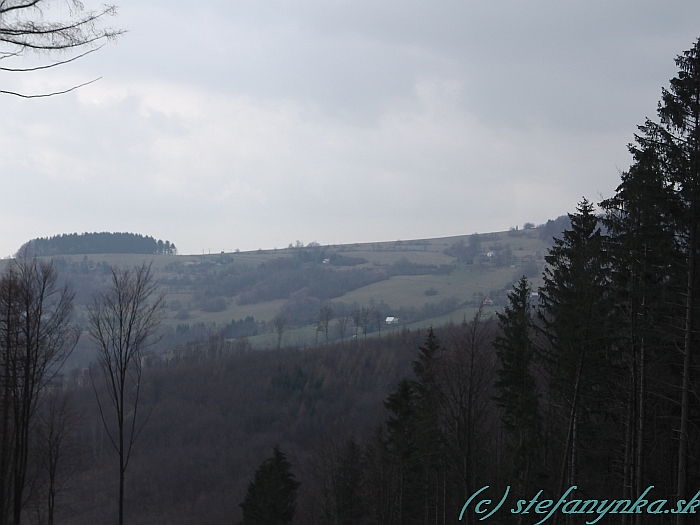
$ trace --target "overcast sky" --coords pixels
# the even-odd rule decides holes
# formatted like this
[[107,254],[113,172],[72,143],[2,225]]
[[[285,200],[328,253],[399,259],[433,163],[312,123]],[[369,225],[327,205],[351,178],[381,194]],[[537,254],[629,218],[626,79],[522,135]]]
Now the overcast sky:
[[[12,255],[27,239],[74,232],[130,231],[174,242],[182,254],[283,247],[298,240],[331,244],[433,237],[503,230],[528,222],[541,223],[573,210],[583,196],[595,201],[612,194],[630,160],[626,146],[646,117],[654,118],[661,90],[676,73],[674,58],[700,37],[700,3],[696,0],[631,1],[413,0],[123,0],[109,25],[129,30],[116,42],[74,63],[42,73],[0,73],[0,88],[33,93],[60,89],[102,76],[100,81],[63,96],[26,100],[0,94],[0,256]],[[93,0],[85,0],[86,8],[98,6]]]

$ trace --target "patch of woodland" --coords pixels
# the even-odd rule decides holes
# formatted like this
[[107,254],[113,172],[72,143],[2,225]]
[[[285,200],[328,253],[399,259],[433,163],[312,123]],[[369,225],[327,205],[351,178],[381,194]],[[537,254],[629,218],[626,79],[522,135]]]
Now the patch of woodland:
[[[310,488],[312,484],[307,474],[316,449],[341,428],[360,438],[369,437],[388,415],[383,403],[401,379],[411,375],[411,362],[427,332],[418,330],[360,342],[331,345],[314,349],[291,348],[259,351],[236,350],[234,342],[213,341],[209,344],[186,347],[166,361],[153,356],[145,361],[139,411],[150,416],[138,438],[127,474],[126,519],[129,523],[228,524],[240,513],[239,505],[256,468],[278,443],[294,465],[297,479]],[[71,390],[82,418],[76,432],[83,452],[77,474],[71,479],[70,490],[61,495],[61,513],[57,523],[88,524],[103,522],[114,511],[116,458],[102,426],[88,371],[73,374]],[[302,490],[299,497],[299,514],[309,514],[313,499]]]
[[157,240],[153,237],[132,233],[88,232],[80,234],[76,233],[58,235],[50,237],[32,239],[21,246],[17,253],[27,256],[46,256],[88,254],[154,254],[173,255],[177,254],[177,249],[174,244],[169,241]]

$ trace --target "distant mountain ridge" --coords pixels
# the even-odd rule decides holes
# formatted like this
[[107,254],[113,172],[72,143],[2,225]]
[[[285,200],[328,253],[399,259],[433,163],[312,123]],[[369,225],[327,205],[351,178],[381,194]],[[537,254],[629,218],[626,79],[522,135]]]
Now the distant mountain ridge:
[[33,239],[22,245],[17,253],[21,254],[41,256],[87,254],[153,254],[174,255],[178,253],[175,245],[169,241],[157,240],[153,237],[132,233],[88,232],[80,234],[76,233],[58,235],[51,237]]

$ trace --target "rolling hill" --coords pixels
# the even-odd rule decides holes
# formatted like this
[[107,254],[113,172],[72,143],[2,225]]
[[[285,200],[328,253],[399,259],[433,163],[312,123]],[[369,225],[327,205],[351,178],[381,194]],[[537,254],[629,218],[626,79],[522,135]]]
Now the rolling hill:
[[[86,307],[94,293],[107,285],[112,265],[132,266],[151,262],[161,287],[167,293],[164,326],[165,336],[158,349],[217,336],[239,341],[247,347],[267,347],[277,345],[278,337],[272,322],[276,316],[286,320],[282,338],[282,345],[313,346],[320,340],[376,336],[381,331],[420,328],[470,318],[483,302],[487,313],[503,305],[513,282],[523,274],[530,278],[535,288],[540,284],[544,260],[552,238],[566,228],[566,216],[541,226],[511,231],[430,239],[321,246],[315,243],[279,249],[205,255],[83,254],[60,255],[52,257],[60,275],[71,283],[77,293],[75,303],[78,322],[86,327]],[[319,332],[318,316],[322,307],[330,307],[332,313],[327,332]],[[84,338],[73,360],[77,365],[89,360],[88,340]],[[357,326],[358,315],[363,310],[374,313]],[[394,324],[385,324],[386,317],[394,317]],[[342,331],[340,319],[348,319]]]

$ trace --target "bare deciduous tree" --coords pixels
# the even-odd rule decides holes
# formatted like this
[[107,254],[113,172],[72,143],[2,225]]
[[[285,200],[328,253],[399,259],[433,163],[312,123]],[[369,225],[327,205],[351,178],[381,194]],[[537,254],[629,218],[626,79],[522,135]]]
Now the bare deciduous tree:
[[55,389],[48,393],[39,421],[37,432],[37,450],[38,460],[43,476],[43,484],[41,490],[43,499],[37,500],[37,515],[41,524],[53,525],[57,503],[56,499],[59,493],[63,491],[77,468],[75,458],[78,454],[78,442],[72,434],[79,420],[79,413],[73,408],[70,393]]
[[493,400],[494,392],[492,388],[496,364],[492,350],[493,331],[495,327],[490,318],[484,318],[482,305],[475,314],[472,320],[450,330],[451,348],[440,363],[438,373],[446,439],[445,444],[450,457],[459,467],[457,471],[462,487],[462,495],[473,493],[478,482],[478,473],[484,473],[483,459],[489,455],[484,445],[492,441],[494,431],[498,426]]
[[0,523],[19,524],[27,498],[26,494],[28,462],[36,420],[46,387],[58,372],[77,342],[79,333],[70,326],[73,294],[67,286],[59,287],[57,275],[51,263],[40,262],[36,259],[20,258],[11,262],[0,277],[0,405],[2,409],[0,416]]
[[321,307],[319,312],[318,323],[319,330],[323,331],[325,335],[325,340],[326,346],[328,343],[328,336],[329,326],[330,322],[333,318],[334,313],[332,307],[328,305]]
[[360,309],[356,308],[352,310],[351,315],[355,328],[355,339],[357,339],[358,332],[358,328],[361,326],[362,320],[362,313]]
[[286,325],[287,321],[285,316],[277,316],[272,319],[273,325],[277,333],[278,337],[277,345],[277,349],[281,349],[281,344],[282,338]]
[[344,338],[346,334],[347,326],[349,320],[348,316],[343,316],[336,319],[336,327],[342,343],[344,342]]
[[368,329],[371,323],[372,316],[373,310],[371,307],[362,307],[360,311],[360,316],[359,320],[363,330],[363,334],[365,341],[367,335]]
[[110,289],[106,293],[97,294],[88,309],[91,336],[99,348],[99,364],[105,384],[108,399],[113,409],[117,424],[116,432],[108,423],[106,414],[93,378],[93,385],[104,427],[112,444],[119,456],[119,525],[123,523],[124,480],[134,442],[147,419],[139,425],[137,421],[143,350],[158,341],[155,336],[161,321],[164,294],[158,292],[150,265],[144,264],[133,269],[112,268],[112,281]]
[[[64,5],[54,0],[0,0],[0,43],[7,51],[0,48],[0,61],[21,57],[25,51],[33,51],[46,54],[57,52],[83,51],[76,55],[63,60],[31,67],[0,67],[0,71],[11,72],[27,72],[43,70],[71,62],[101,48],[95,46],[101,42],[114,39],[121,34],[122,30],[98,27],[106,17],[116,15],[116,7],[112,5],[103,5],[96,10],[85,10],[82,2],[78,0],[67,0]],[[62,90],[40,94],[29,95],[13,91],[0,89],[0,93],[15,95],[25,98],[43,97],[65,93],[95,81],[96,79]],[[59,15],[61,7],[67,7],[68,11],[65,19],[54,19],[52,15]]]
[[380,339],[381,337],[381,332],[383,317],[381,310],[377,307],[374,307],[372,310],[371,315],[376,325],[378,331],[378,335]]
[[365,467],[362,447],[352,439],[344,439],[339,436],[328,436],[315,448],[313,458],[310,463],[310,473],[312,480],[312,496],[314,500],[314,511],[318,513],[317,520],[322,523],[345,524],[357,524],[366,523],[365,518],[367,513],[366,502],[364,497]]

